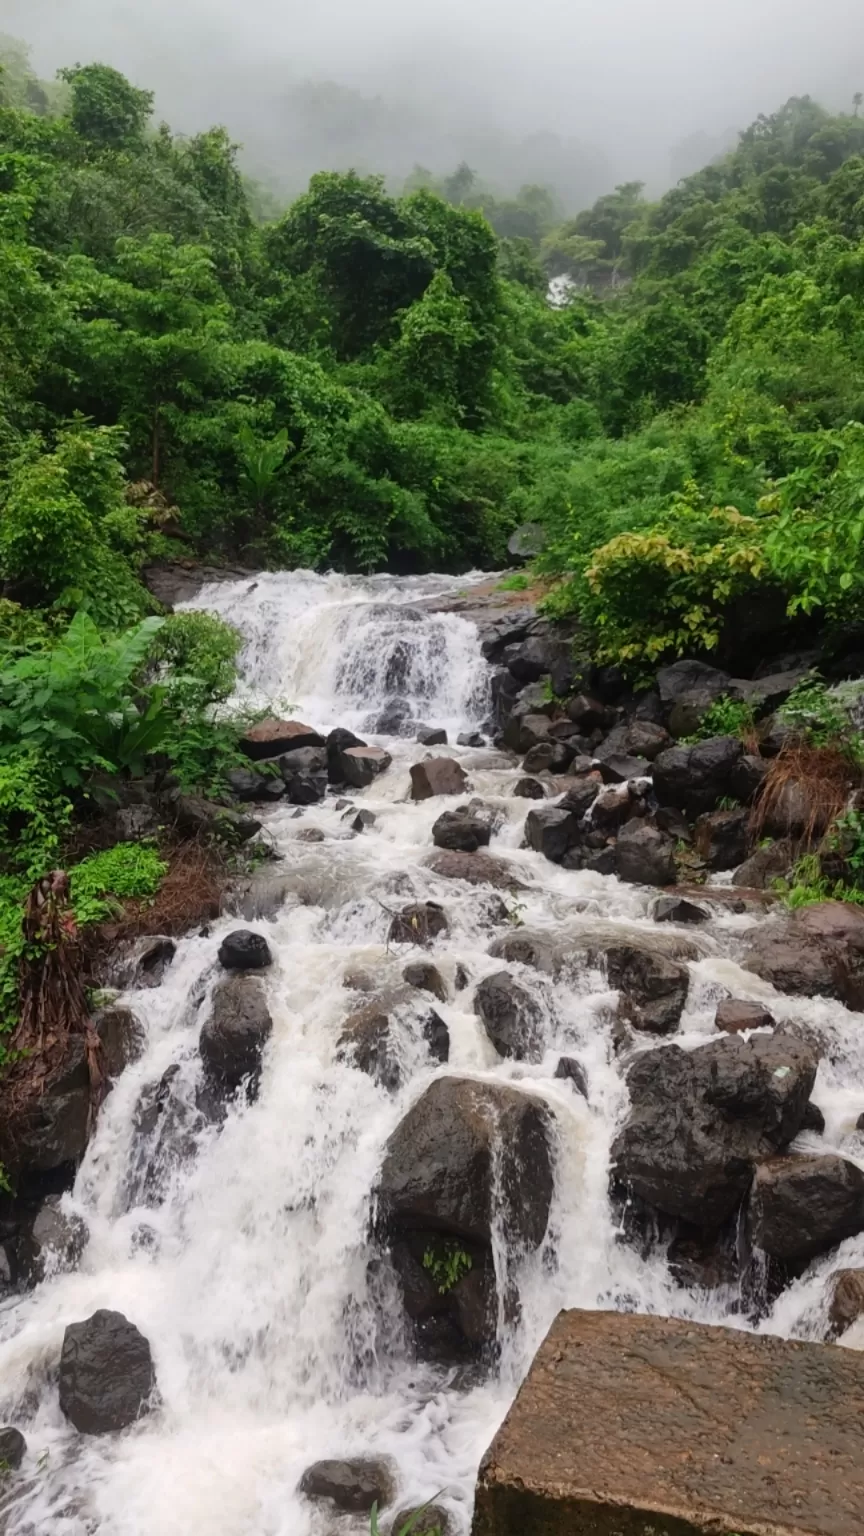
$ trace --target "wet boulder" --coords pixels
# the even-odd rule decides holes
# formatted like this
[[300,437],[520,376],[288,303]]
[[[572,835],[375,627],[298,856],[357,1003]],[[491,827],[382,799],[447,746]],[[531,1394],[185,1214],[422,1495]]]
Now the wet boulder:
[[426,860],[426,866],[438,875],[448,879],[462,880],[473,885],[489,885],[497,889],[518,890],[524,888],[508,865],[499,859],[479,851],[473,855],[451,850],[441,850]]
[[604,784],[625,784],[633,780],[643,778],[650,774],[650,765],[647,759],[623,753],[614,753],[605,757],[600,764],[600,771]]
[[574,757],[574,749],[567,741],[558,739],[547,739],[537,743],[526,752],[522,764],[525,773],[530,775],[543,772],[562,773],[567,769]]
[[672,734],[678,736],[693,734],[707,709],[721,696],[741,696],[728,674],[699,661],[684,659],[659,670],[657,674],[657,689]]
[[549,674],[553,666],[566,652],[566,645],[550,636],[541,634],[533,634],[520,643],[508,648],[504,659],[511,673],[521,684],[536,683]]
[[[610,834],[615,833],[627,823],[634,821],[641,822],[640,810],[644,810],[644,805],[631,784],[624,782],[603,786],[590,806],[590,826],[592,830]],[[585,785],[586,793],[589,786]]]
[[411,1522],[410,1536],[455,1536],[455,1525],[452,1517],[445,1507],[437,1503],[408,1504],[395,1515],[390,1527],[389,1536],[399,1536],[407,1523]]
[[240,742],[240,748],[252,761],[273,758],[297,749],[324,746],[324,740],[316,730],[298,721],[283,721],[269,717],[249,728]]
[[422,746],[447,745],[448,740],[446,730],[442,728],[430,727],[419,723],[416,733],[416,741]]
[[835,1334],[842,1334],[864,1314],[864,1269],[840,1269],[832,1275],[829,1282],[830,1290],[829,1319]]
[[0,1126],[0,1159],[7,1172],[14,1175],[23,1170],[30,1174],[41,1174],[80,1162],[87,1145],[91,1119],[91,1088],[83,1035],[75,1034],[67,1038],[63,1052],[44,1080],[37,1080],[24,1099],[14,1107],[14,1114],[7,1111]]
[[87,1226],[80,1217],[63,1209],[63,1196],[55,1194],[47,1197],[29,1226],[20,1237],[17,1246],[17,1255],[21,1276],[27,1284],[37,1284],[49,1274],[73,1269],[78,1262],[89,1238]]
[[713,871],[720,871],[735,868],[746,860],[749,843],[749,815],[746,809],[726,809],[704,814],[698,818],[694,831],[694,849],[707,868]]
[[759,890],[771,888],[775,880],[784,878],[791,868],[795,856],[792,844],[786,839],[772,842],[765,846],[759,848],[737,868],[732,877],[733,886]]
[[512,790],[514,796],[520,798],[543,800],[546,793],[542,783],[538,779],[528,776],[523,776],[518,779]]
[[264,936],[252,930],[239,929],[231,932],[221,942],[218,953],[218,960],[225,969],[233,971],[261,970],[272,965],[272,955],[267,941]]
[[398,1045],[392,1029],[389,1013],[384,1005],[374,1002],[354,1013],[346,1022],[337,1041],[337,1060],[345,1061],[364,1073],[380,1086],[393,1092],[401,1085],[403,1074]]
[[175,939],[162,935],[148,935],[119,946],[106,969],[106,979],[120,990],[154,988],[160,985],[176,954],[177,945]]
[[856,1011],[864,1007],[864,911],[852,904],[830,901],[802,908],[776,923],[767,924],[757,932],[755,939],[743,962],[744,967],[770,982],[780,991],[797,995],[834,997]]
[[411,766],[410,770],[411,784],[411,798],[417,802],[439,795],[462,795],[468,787],[467,775],[457,760],[447,757],[427,759]]
[[447,990],[443,979],[437,967],[430,962],[421,961],[411,963],[404,968],[402,975],[406,984],[418,990],[430,993],[443,1002],[447,1002]]
[[259,1078],[264,1048],[272,1032],[272,1021],[261,982],[255,977],[239,975],[221,982],[213,993],[211,1014],[202,1027],[199,1042],[199,1051],[208,1077],[222,1092],[233,1093],[248,1079],[253,1092]]
[[606,950],[606,967],[609,984],[619,992],[618,1017],[636,1029],[655,1034],[668,1034],[677,1028],[686,1000],[689,982],[689,974],[686,966],[653,951],[630,944],[612,946]]
[[102,1045],[102,1055],[101,1068],[108,1081],[113,1082],[131,1062],[138,1059],[143,1052],[145,1041],[145,1029],[131,1009],[122,1006],[110,1005],[97,1010],[93,1017],[93,1023]]
[[651,915],[655,922],[667,922],[679,925],[694,925],[701,924],[709,920],[710,914],[705,908],[683,897],[667,896],[657,898],[652,906]]
[[366,788],[392,765],[392,757],[382,748],[370,746],[348,746],[341,751],[340,758],[344,782],[356,789]]
[[588,1096],[587,1078],[583,1067],[574,1057],[562,1056],[557,1063],[554,1075],[556,1079],[570,1082],[576,1091],[587,1100]]
[[730,792],[743,805],[750,805],[761,787],[768,771],[768,763],[760,756],[745,752],[734,767],[730,779]]
[[336,728],[328,734],[325,744],[327,759],[327,770],[328,780],[331,785],[342,785],[347,783],[343,753],[350,748],[364,747],[368,744],[361,738],[346,728]]
[[490,825],[487,819],[473,814],[468,806],[454,811],[444,811],[433,824],[432,833],[433,841],[436,847],[470,853],[489,844],[491,833]]
[[360,1457],[346,1460],[324,1460],[316,1462],[304,1472],[299,1485],[299,1491],[311,1500],[328,1502],[341,1511],[368,1516],[373,1504],[381,1508],[390,1505],[395,1497],[396,1481],[394,1464],[387,1458]]
[[475,992],[475,1008],[483,1023],[487,1035],[500,1055],[522,1061],[541,1061],[544,1049],[542,1011],[531,994],[506,971],[501,971],[482,979]]
[[596,805],[598,797],[603,792],[602,783],[597,775],[590,773],[581,778],[574,779],[569,785],[562,797],[557,803],[557,808],[572,813],[579,821]]
[[728,998],[723,1000],[718,1004],[715,1015],[715,1027],[727,1034],[737,1034],[748,1030],[776,1027],[776,1022],[772,1014],[765,1006],[758,1003],[739,999]]
[[737,736],[720,736],[689,746],[680,745],[660,753],[653,763],[653,786],[659,805],[673,807],[694,815],[713,809],[721,798],[730,794],[733,774],[743,754],[743,744]]
[[579,693],[569,700],[566,707],[566,712],[569,719],[581,732],[587,735],[596,730],[608,731],[614,722],[615,716],[613,711],[599,699],[588,694]]
[[27,1443],[23,1434],[16,1428],[12,1426],[5,1426],[0,1429],[0,1467],[13,1471],[20,1467],[27,1449]]
[[488,953],[493,957],[530,966],[544,974],[555,975],[560,966],[560,953],[546,935],[539,933],[532,933],[522,926],[508,932],[495,939],[488,948]]
[[252,802],[281,798],[286,790],[283,778],[258,772],[250,768],[243,767],[232,770],[225,776],[232,795],[237,801]]
[[791,1035],[779,1034],[743,1039],[739,1036],[725,1037],[688,1052],[672,1044],[638,1055],[627,1076],[632,1111],[612,1147],[612,1171],[618,1184],[651,1207],[705,1229],[718,1229],[733,1213],[750,1186],[756,1165],[785,1148],[802,1127],[818,1064],[813,1050]]
[[409,1110],[387,1142],[377,1193],[380,1215],[391,1230],[423,1228],[489,1244],[496,1221],[500,1218],[511,1242],[536,1250],[545,1235],[553,1188],[553,1173],[550,1116],[542,1101],[502,1083],[447,1076],[434,1080]]
[[304,747],[295,749],[281,755],[278,759],[279,771],[285,787],[285,795],[291,805],[309,805],[318,803],[325,798],[328,783],[326,746],[317,747]]
[[559,806],[545,805],[529,810],[525,823],[525,842],[528,847],[542,854],[551,862],[561,863],[569,850],[580,841],[581,836],[578,817],[572,812]]
[[864,1172],[855,1164],[835,1154],[773,1157],[757,1167],[750,1195],[748,1214],[749,1231],[753,1244],[772,1258],[791,1263],[805,1262],[864,1230]]
[[435,938],[450,931],[445,911],[439,904],[429,901],[410,905],[393,915],[388,934],[388,943],[405,943],[429,946]]
[[60,1362],[59,1391],[61,1411],[80,1433],[99,1434],[115,1432],[127,1427],[148,1411],[157,1384],[149,1342],[136,1326],[118,1312],[100,1309],[87,1320],[68,1326],[65,1331]]
[[675,845],[673,838],[648,822],[635,818],[625,823],[618,835],[616,851],[616,867],[619,878],[629,883],[663,886],[675,883],[676,873],[674,857]]
[[210,837],[231,847],[245,844],[261,830],[262,822],[250,814],[215,804],[199,796],[177,794],[170,797],[176,825],[179,831],[190,837]]
[[508,720],[503,733],[504,745],[512,751],[524,755],[540,744],[555,741],[550,735],[550,721],[547,715],[536,711],[526,712],[514,708]]

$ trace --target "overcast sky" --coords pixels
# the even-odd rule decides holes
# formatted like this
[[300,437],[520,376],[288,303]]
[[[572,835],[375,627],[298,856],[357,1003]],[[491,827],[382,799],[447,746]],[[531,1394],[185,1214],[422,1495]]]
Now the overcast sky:
[[668,180],[669,150],[681,139],[700,130],[714,136],[745,125],[760,111],[770,112],[791,95],[809,93],[832,107],[847,106],[864,83],[864,4],[857,0],[572,0],[301,0],[0,0],[0,28],[30,42],[38,71],[51,74],[60,64],[101,58],[157,91],[160,112],[186,131],[223,119],[238,136],[266,141],[273,100],[294,81],[333,80],[426,114],[456,134],[471,122],[516,137],[547,130],[604,149],[613,179],[647,178],[654,188]]

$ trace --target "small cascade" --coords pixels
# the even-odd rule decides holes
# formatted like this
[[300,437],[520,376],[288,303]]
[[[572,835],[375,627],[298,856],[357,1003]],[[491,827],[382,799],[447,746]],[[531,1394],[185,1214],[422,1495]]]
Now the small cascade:
[[[236,917],[182,940],[160,986],[123,997],[144,1025],[145,1049],[112,1088],[66,1206],[90,1233],[79,1264],[0,1306],[0,1421],[21,1424],[29,1444],[28,1474],[0,1502],[0,1527],[13,1536],[357,1536],[369,1526],[362,1516],[336,1518],[297,1492],[302,1473],[321,1457],[392,1457],[399,1509],[437,1496],[459,1536],[468,1531],[477,1465],[551,1321],[561,1306],[632,1309],[747,1327],[736,1293],[677,1284],[662,1253],[625,1242],[608,1192],[609,1152],[629,1100],[615,1045],[607,982],[588,963],[539,978],[526,964],[489,955],[493,938],[524,931],[571,955],[654,933],[650,891],[587,872],[567,871],[521,845],[529,802],[513,795],[519,767],[487,749],[455,748],[471,784],[464,797],[412,803],[408,770],[426,754],[410,735],[377,733],[394,759],[389,771],[350,801],[374,813],[374,826],[352,836],[333,795],[303,811],[281,804],[262,813],[278,851],[284,900],[272,916],[248,924],[266,938],[274,960],[262,979],[273,1024],[257,1094],[208,1111],[197,1044],[221,972],[216,952]],[[517,1089],[546,1107],[554,1127],[554,1187],[546,1236],[537,1248],[514,1252],[500,1222],[492,1223],[491,1258],[497,1283],[497,1339],[488,1366],[418,1361],[375,1231],[374,1196],[388,1139],[428,1086],[447,1074]],[[458,584],[446,578],[363,580],[296,572],[207,587],[197,602],[236,624],[244,636],[243,697],[279,697],[311,726],[366,729],[398,698],[410,719],[458,733],[477,729],[488,713],[488,676],[473,623],[423,605]],[[57,1363],[65,1327],[101,1308],[123,1312],[151,1342],[160,1398],[157,1410],[121,1435],[78,1436],[58,1409]],[[407,1020],[397,1086],[383,1086],[352,1065],[338,1046],[347,1019],[374,993],[404,990],[403,968],[417,959],[435,963],[447,999],[433,1003],[449,1034],[449,1061],[435,1061]],[[788,998],[781,1017],[836,1044],[814,1093],[827,1122],[819,1147],[854,1156],[856,1099],[864,1053],[864,1021],[827,1001]],[[746,997],[758,984],[737,965],[749,919],[729,911],[692,937],[691,988],[676,1043],[692,1047],[708,1038],[717,1001],[732,983]],[[428,864],[435,818],[476,795],[496,814],[489,855],[505,861],[521,889],[494,893],[439,874]],[[525,1063],[498,1057],[473,1010],[476,983],[504,968],[536,997],[542,1058]],[[864,1237],[851,1239],[787,1289],[758,1326],[799,1336],[822,1336],[822,1291],[831,1267],[864,1265]],[[393,912],[412,902],[438,902],[449,922],[428,949],[387,942]],[[562,1054],[576,1060],[588,1082],[588,1100],[555,1071]]]

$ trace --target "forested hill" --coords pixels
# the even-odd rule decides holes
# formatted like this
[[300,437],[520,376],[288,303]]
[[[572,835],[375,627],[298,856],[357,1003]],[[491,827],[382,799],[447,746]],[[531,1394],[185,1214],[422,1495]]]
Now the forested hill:
[[[723,613],[734,598],[765,587],[783,605],[826,612],[833,622],[857,619],[864,579],[864,119],[830,115],[805,97],[755,122],[732,153],[651,203],[630,183],[568,221],[538,187],[502,204],[463,167],[440,188],[421,176],[399,197],[377,179],[323,171],[289,210],[266,222],[223,129],[182,140],[152,121],[152,97],[103,65],[70,68],[56,84],[39,83],[19,62],[0,78],[0,562],[7,624],[21,625],[19,604],[63,616],[84,603],[100,626],[120,628],[147,611],[137,572],[145,558],[183,550],[281,565],[457,569],[500,561],[514,525],[539,521],[547,531],[541,567],[560,582],[552,602],[579,609],[604,654],[638,666],[716,644]],[[546,302],[547,277],[565,271],[578,283],[569,304],[555,311]]]

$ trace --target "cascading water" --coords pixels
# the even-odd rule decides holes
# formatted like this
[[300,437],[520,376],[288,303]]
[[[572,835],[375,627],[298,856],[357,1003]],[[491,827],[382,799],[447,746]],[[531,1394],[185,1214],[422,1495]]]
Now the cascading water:
[[[673,1283],[665,1261],[620,1241],[607,1190],[609,1145],[628,1101],[613,1047],[606,989],[597,971],[558,983],[512,964],[543,1007],[546,1055],[536,1066],[498,1059],[472,1008],[473,987],[456,990],[457,966],[477,981],[503,965],[489,956],[489,912],[476,888],[437,875],[424,864],[442,801],[410,802],[408,769],[425,751],[406,737],[386,741],[395,761],[389,772],[351,800],[375,811],[374,828],[352,837],[332,796],[297,819],[292,807],[265,813],[282,861],[286,900],[274,918],[250,924],[267,937],[275,960],[265,982],[274,1024],[257,1100],[234,1103],[219,1126],[197,1113],[198,1036],[217,974],[216,950],[236,918],[183,941],[161,987],[125,998],[146,1027],[146,1047],[109,1095],[67,1206],[86,1222],[90,1239],[75,1271],[56,1274],[0,1310],[0,1414],[26,1430],[30,1455],[2,1515],[9,1536],[327,1536],[340,1524],[296,1492],[302,1471],[320,1457],[386,1453],[398,1466],[400,1506],[440,1494],[458,1529],[467,1527],[477,1464],[556,1310],[565,1305],[636,1308],[743,1326],[731,1292],[686,1290]],[[381,1307],[369,1238],[371,1198],[387,1137],[437,1072],[514,1081],[549,1104],[556,1127],[556,1185],[546,1242],[517,1266],[521,1305],[517,1318],[500,1316],[499,1363],[486,1377],[415,1363],[406,1348],[397,1306]],[[245,634],[244,685],[248,697],[278,694],[316,727],[361,726],[398,694],[414,717],[455,732],[476,727],[487,711],[486,676],[472,623],[415,608],[417,601],[448,589],[448,581],[347,580],[294,573],[208,588],[197,602],[233,621]],[[451,925],[431,951],[452,999],[438,1008],[451,1033],[450,1061],[440,1068],[419,1052],[403,1087],[393,1094],[336,1057],[336,1038],[357,997],[342,985],[347,972],[366,969],[382,986],[397,982],[411,950],[385,943],[391,908],[413,899],[441,902]],[[828,1122],[818,1148],[857,1158],[863,1021],[834,1003],[781,998],[735,963],[751,918],[729,913],[699,931],[687,1009],[675,1041],[687,1047],[711,1034],[714,1005],[723,991],[770,1001],[774,1013],[832,1040],[813,1094]],[[648,916],[651,892],[592,874],[565,871],[520,846],[528,802],[511,795],[519,770],[496,753],[458,750],[473,788],[502,818],[490,851],[506,856],[522,881],[517,918],[562,944],[656,931]],[[58,1406],[57,1367],[64,1328],[103,1306],[125,1313],[151,1341],[161,1400],[156,1412],[119,1436],[79,1437]],[[760,1325],[768,1331],[821,1336],[825,1274],[833,1267],[864,1265],[864,1237],[811,1267]],[[552,1073],[563,1049],[586,1069],[590,1104]],[[153,1124],[154,1087],[170,1068],[172,1112]],[[323,842],[302,839],[309,827],[324,833]],[[496,1271],[505,1272],[499,1232]]]

